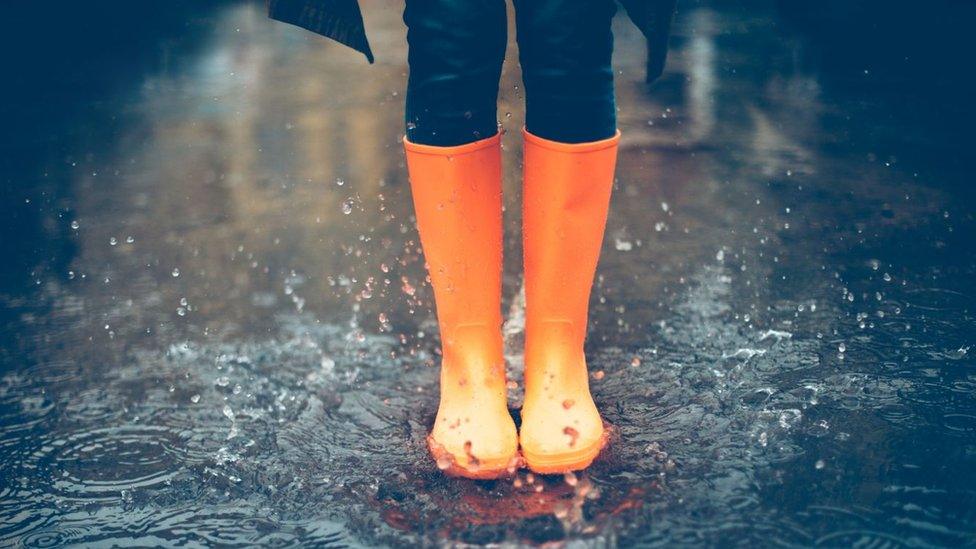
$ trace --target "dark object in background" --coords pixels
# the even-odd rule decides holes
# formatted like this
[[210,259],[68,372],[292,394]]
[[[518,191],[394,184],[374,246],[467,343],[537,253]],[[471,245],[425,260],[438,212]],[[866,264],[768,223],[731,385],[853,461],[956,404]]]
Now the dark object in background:
[[647,41],[648,55],[646,65],[645,81],[649,84],[656,80],[663,72],[665,66],[671,26],[676,8],[676,0],[660,0],[656,1],[631,1],[624,4],[629,16],[642,31]]
[[274,19],[293,24],[335,40],[364,54],[371,64],[375,60],[366,36],[361,11],[358,0],[269,0],[269,16]]
[[[358,0],[269,0],[269,16],[274,19],[299,26],[335,40],[363,53],[372,64],[374,58],[366,35]],[[631,19],[642,32],[648,41],[649,56],[647,64],[647,83],[655,80],[663,71],[667,53],[667,41],[677,0],[620,0]]]

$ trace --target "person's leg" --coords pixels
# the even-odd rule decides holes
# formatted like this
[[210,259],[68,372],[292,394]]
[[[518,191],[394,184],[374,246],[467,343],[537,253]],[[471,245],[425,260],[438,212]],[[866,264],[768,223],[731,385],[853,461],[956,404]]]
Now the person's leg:
[[499,81],[507,40],[505,0],[407,0],[403,18],[408,27],[407,35],[409,72],[405,114],[407,139],[413,143],[438,146],[450,146],[464,144],[494,136],[498,131],[496,113]]
[[523,457],[532,470],[543,473],[558,473],[586,468],[596,457],[607,439],[604,427],[589,390],[587,366],[583,352],[590,291],[602,243],[613,178],[618,140],[614,112],[610,22],[615,9],[614,0],[516,0],[520,55],[526,91],[526,121],[524,158],[523,227],[526,309],[525,392],[520,438]]
[[611,63],[613,40],[610,23],[617,7],[613,0],[515,0],[519,55],[526,95],[526,129],[535,136],[562,143],[583,143],[614,137],[616,128],[613,73]]
[[502,249],[501,152],[495,117],[495,104],[506,39],[505,7],[503,0],[408,0],[404,19],[408,26],[410,72],[407,103],[407,134],[404,144],[419,233],[436,303],[442,346],[439,410],[427,442],[439,468],[450,474],[476,478],[493,478],[514,472],[519,460],[516,429],[508,410],[501,330],[500,302]]

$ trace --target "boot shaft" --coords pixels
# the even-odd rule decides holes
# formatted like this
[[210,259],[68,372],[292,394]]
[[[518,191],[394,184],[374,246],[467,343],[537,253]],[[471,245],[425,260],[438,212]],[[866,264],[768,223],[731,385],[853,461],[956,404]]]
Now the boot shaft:
[[411,188],[422,246],[435,296],[438,319],[445,345],[461,336],[455,333],[459,325],[485,325],[497,330],[501,324],[500,302],[502,251],[502,219],[500,134],[491,138],[455,147],[435,147],[404,142]]
[[[573,336],[581,346],[585,335],[589,296],[602,245],[613,181],[619,134],[609,139],[590,143],[566,144],[546,140],[525,132],[523,211],[523,232],[526,291],[526,312],[527,332],[542,324],[571,323]],[[565,332],[565,326],[557,331]]]

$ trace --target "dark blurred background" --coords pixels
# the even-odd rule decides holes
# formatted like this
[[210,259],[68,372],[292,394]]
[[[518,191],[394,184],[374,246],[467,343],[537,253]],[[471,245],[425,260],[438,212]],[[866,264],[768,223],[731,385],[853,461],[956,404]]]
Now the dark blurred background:
[[[65,170],[81,152],[65,148],[68,139],[97,141],[110,138],[119,120],[112,99],[138,85],[143,76],[162,70],[196,48],[207,35],[214,11],[235,3],[231,0],[183,0],[139,2],[97,0],[89,2],[8,2],[0,24],[0,54],[3,58],[4,83],[0,92],[0,115],[4,121],[0,146],[0,180],[4,191],[0,209],[0,257],[8,258],[0,272],[0,284],[8,288],[28,281],[32,268],[41,262],[64,268],[72,254],[70,241],[62,238],[67,230],[67,213],[60,209],[71,191]],[[899,126],[916,146],[905,152],[913,163],[937,162],[949,177],[940,178],[940,185],[972,186],[968,172],[976,110],[972,104],[976,86],[971,63],[976,44],[972,23],[976,18],[976,3],[960,1],[892,2],[877,0],[834,0],[814,3],[782,1],[771,2],[725,1],[711,3],[732,11],[774,11],[778,20],[777,31],[800,38],[803,44],[793,48],[799,69],[815,73],[826,93],[883,105],[890,123]],[[719,28],[720,41],[742,40],[746,28]],[[748,67],[722,69],[764,71],[763,59],[753,59]],[[679,1],[678,12],[699,6],[699,1]]]
[[141,2],[109,1],[81,2],[11,2],[4,6],[0,35],[5,81],[0,92],[0,115],[5,122],[0,143],[0,174],[5,198],[0,206],[0,255],[8,259],[0,273],[0,285],[5,288],[28,281],[32,270],[40,261],[62,269],[71,261],[71,243],[65,238],[69,212],[64,210],[71,191],[68,166],[77,160],[78,150],[68,150],[71,143],[109,140],[116,131],[118,95],[127,93],[147,75],[165,69],[170,61],[194,49],[207,34],[215,10],[232,2],[221,0],[178,0]]

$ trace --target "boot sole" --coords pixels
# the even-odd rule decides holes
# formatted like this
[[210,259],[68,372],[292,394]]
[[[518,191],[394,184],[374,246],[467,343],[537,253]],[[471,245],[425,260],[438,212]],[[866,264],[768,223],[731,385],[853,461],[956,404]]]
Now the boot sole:
[[[448,452],[428,434],[427,441],[428,449],[436,464],[438,469],[448,476],[480,480],[507,478],[513,477],[524,463],[520,455],[517,451],[512,456],[486,459],[479,459],[479,463],[475,466],[468,466],[460,464],[452,453]],[[448,460],[449,466],[445,468],[440,467],[444,460]]]
[[586,447],[567,452],[553,453],[533,453],[522,447],[521,453],[528,468],[535,473],[542,474],[562,474],[588,468],[599,455],[608,442],[610,434],[609,428],[604,427],[602,434],[594,443]]

